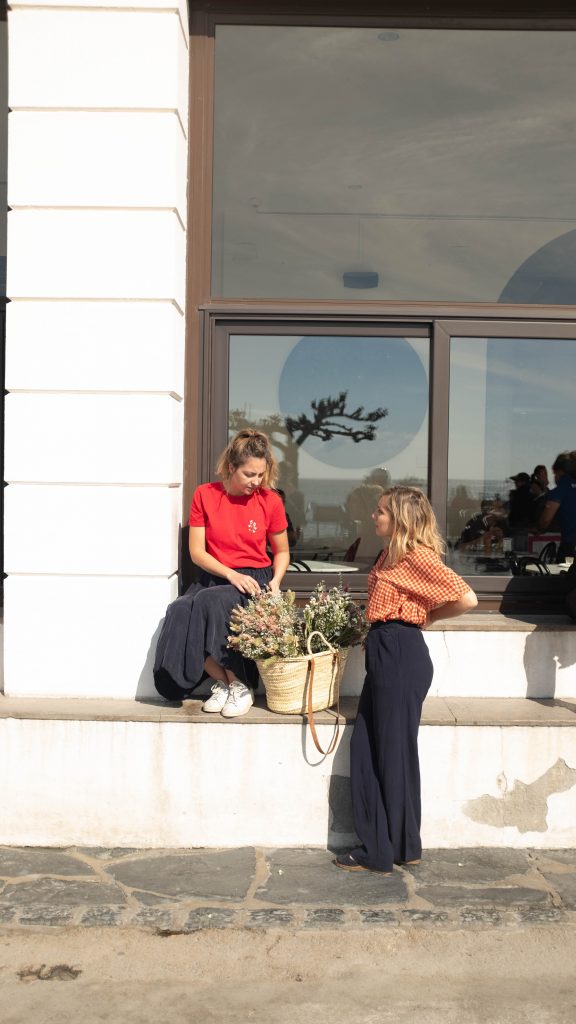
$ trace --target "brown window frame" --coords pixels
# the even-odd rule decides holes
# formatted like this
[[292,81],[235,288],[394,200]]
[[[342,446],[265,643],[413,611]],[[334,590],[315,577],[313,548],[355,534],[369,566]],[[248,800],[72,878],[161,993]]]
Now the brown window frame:
[[[576,318],[569,322],[528,319],[507,320],[451,317],[434,319],[429,317],[395,318],[389,314],[355,315],[319,313],[315,318],[293,310],[291,316],[281,312],[265,313],[255,310],[235,314],[227,308],[220,310],[210,307],[203,310],[204,329],[202,390],[205,397],[199,479],[210,480],[218,454],[227,444],[228,402],[229,337],[243,334],[282,335],[286,333],[360,335],[393,335],[400,331],[430,338],[428,469],[429,493],[442,533],[446,532],[448,469],[450,373],[450,338],[455,337],[533,338],[540,340],[560,338],[573,339],[576,346]],[[558,576],[516,577],[495,575],[467,575],[467,582],[478,593],[483,609],[561,611],[565,582]],[[346,576],[346,584],[355,597],[366,598],[367,572]],[[290,588],[307,594],[319,579],[315,576],[292,574],[288,576]],[[325,573],[327,585],[335,585],[339,579],[337,573]]]
[[[430,439],[429,466],[430,498],[445,529],[447,487],[449,334],[461,336],[521,336],[560,337],[559,329],[576,329],[576,306],[514,305],[470,303],[364,301],[360,302],[239,299],[211,299],[213,110],[215,29],[220,24],[308,25],[312,26],[482,28],[576,31],[573,5],[557,0],[541,14],[525,1],[487,4],[470,15],[460,13],[464,2],[422,4],[412,0],[386,5],[386,16],[382,17],[380,2],[359,2],[350,17],[350,3],[339,0],[234,3],[230,0],[190,2],[190,138],[187,282],[186,411],[183,504],[184,522],[195,485],[211,477],[214,457],[225,431],[224,393],[214,377],[214,336],[226,326],[259,325],[264,329],[276,325],[278,333],[298,323],[356,328],[379,325],[381,330],[400,325],[428,327],[431,335],[429,434]],[[473,577],[468,578],[485,609],[554,611],[562,608],[562,585],[558,577]],[[290,576],[290,585],[297,590],[310,590],[310,580]],[[354,591],[365,597],[366,574],[357,574]]]

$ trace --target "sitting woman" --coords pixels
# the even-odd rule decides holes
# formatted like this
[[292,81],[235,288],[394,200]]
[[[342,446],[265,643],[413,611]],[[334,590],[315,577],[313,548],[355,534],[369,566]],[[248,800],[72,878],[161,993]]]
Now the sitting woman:
[[[157,646],[154,675],[156,689],[167,700],[178,700],[190,694],[206,675],[213,680],[212,695],[203,705],[203,711],[221,713],[226,719],[246,714],[253,703],[253,693],[248,683],[253,683],[255,666],[227,647],[230,616],[234,607],[248,602],[249,598],[265,587],[277,593],[290,560],[286,516],[281,498],[273,489],[277,468],[268,437],[254,430],[246,429],[237,434],[219,458],[216,470],[221,481],[199,485],[194,494],[190,511],[189,549],[192,560],[200,569],[198,581],[169,606]],[[272,565],[266,552],[267,542],[272,552]]]

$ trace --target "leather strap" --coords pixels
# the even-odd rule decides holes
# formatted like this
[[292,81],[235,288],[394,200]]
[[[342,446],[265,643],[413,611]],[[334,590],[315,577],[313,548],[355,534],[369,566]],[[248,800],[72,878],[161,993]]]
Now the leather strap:
[[[340,723],[339,700],[340,695],[338,691],[336,715],[337,715],[335,732],[328,748],[325,752],[319,742],[316,730],[313,713],[313,687],[315,663],[314,657],[310,657],[310,676],[308,686],[308,698],[307,715],[311,732],[316,748],[322,755],[327,756],[335,749],[339,737]],[[332,668],[333,678],[337,671],[338,652],[334,652],[332,656]]]

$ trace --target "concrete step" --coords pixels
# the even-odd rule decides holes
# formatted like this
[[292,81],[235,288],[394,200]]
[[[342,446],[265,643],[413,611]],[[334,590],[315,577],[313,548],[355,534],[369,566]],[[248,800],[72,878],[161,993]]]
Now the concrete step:
[[[0,844],[32,846],[203,847],[344,845],[354,841],[349,788],[349,741],[357,702],[353,697],[341,700],[343,719],[337,750],[323,758],[314,747],[302,716],[278,716],[267,710],[261,698],[247,716],[232,721],[202,713],[199,700],[186,701],[181,708],[155,702],[20,699],[0,697],[0,774],[5,781]],[[477,846],[531,848],[576,847],[576,699],[485,699],[430,697],[425,704],[420,737],[424,844],[431,847]],[[325,749],[334,732],[335,713],[325,711],[317,716],[318,735]]]
[[[437,624],[424,633],[436,669],[430,695],[448,697],[501,697],[576,698],[576,624],[564,615],[505,615],[495,612],[480,612]],[[8,673],[5,692],[11,697],[68,698],[87,696],[94,700],[94,692],[114,700],[117,696],[132,699],[156,697],[152,676],[153,643],[149,651],[135,657],[139,671],[133,679],[103,675],[101,680],[92,681],[93,692],[87,694],[82,677],[68,671],[60,675],[49,670],[44,677],[37,672],[15,682]],[[350,651],[342,684],[343,696],[359,696],[364,680],[363,651],[358,647]]]
[[576,697],[576,624],[566,616],[521,615],[503,615],[499,613],[477,613],[440,624],[424,634],[435,665],[435,673],[431,692],[438,696],[563,698]]

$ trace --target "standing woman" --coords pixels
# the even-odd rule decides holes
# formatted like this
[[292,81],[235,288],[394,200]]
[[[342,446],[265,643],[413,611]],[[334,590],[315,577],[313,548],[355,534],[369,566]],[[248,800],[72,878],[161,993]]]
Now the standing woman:
[[477,597],[464,581],[441,561],[443,544],[429,499],[418,488],[397,486],[384,491],[373,514],[376,533],[386,546],[369,575],[367,616],[371,626],[366,643],[366,675],[351,743],[351,782],[355,830],[362,844],[349,853],[336,857],[336,865],[348,871],[372,870],[390,875],[394,864],[418,863],[421,857],[420,824],[421,820],[420,779],[417,741],[422,705],[432,680],[433,667],[421,630],[434,621],[459,615],[477,606]]
[[[277,467],[268,438],[256,430],[244,429],[234,437],[218,460],[217,471],[220,481],[200,485],[194,493],[190,511],[189,549],[192,560],[200,569],[198,581],[168,607],[165,621],[158,641],[154,670],[155,687],[167,700],[176,700],[188,695],[207,676],[213,680],[211,697],[203,703],[203,710],[232,718],[245,714],[253,703],[253,692],[247,684],[251,664],[227,646],[230,616],[234,607],[247,604],[249,598],[265,587],[277,593],[290,560],[286,529],[287,521],[281,497],[273,490],[277,475]],[[267,551],[267,544],[272,552],[272,564]]]

